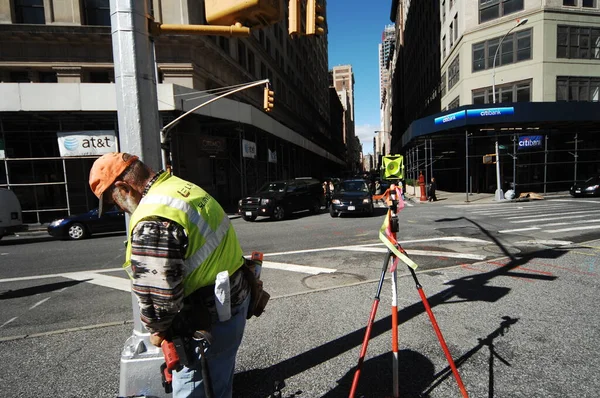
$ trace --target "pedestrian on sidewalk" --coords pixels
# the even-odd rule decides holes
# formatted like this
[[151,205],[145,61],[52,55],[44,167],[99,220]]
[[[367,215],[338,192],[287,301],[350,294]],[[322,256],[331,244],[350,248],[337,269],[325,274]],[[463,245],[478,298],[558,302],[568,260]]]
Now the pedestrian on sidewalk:
[[[132,289],[139,303],[141,320],[151,334],[150,342],[160,347],[176,317],[188,317],[184,320],[191,324],[205,323],[213,338],[210,348],[206,353],[213,390],[217,397],[231,397],[236,355],[244,332],[250,300],[250,284],[242,269],[245,260],[233,227],[219,203],[200,187],[163,171],[155,172],[133,155],[125,153],[108,153],[95,160],[90,173],[89,182],[92,190],[100,201],[99,214],[109,204],[114,203],[130,215],[129,238],[126,253],[126,265],[131,265]],[[173,371],[173,397],[205,397],[200,358],[202,342],[194,342],[192,364],[178,371]],[[220,319],[215,306],[215,278],[222,271],[228,271],[230,288],[230,319]]]
[[436,189],[437,187],[435,179],[432,176],[428,191],[428,201],[432,202],[437,200],[436,193]]

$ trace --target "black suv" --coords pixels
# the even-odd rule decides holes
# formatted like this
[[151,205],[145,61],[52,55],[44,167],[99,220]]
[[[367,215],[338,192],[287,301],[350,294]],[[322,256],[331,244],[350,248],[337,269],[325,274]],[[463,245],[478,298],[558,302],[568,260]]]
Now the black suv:
[[293,180],[288,180],[276,181],[267,183],[251,196],[244,198],[239,201],[238,212],[246,221],[253,221],[259,216],[265,216],[270,217],[276,220],[281,220],[291,213],[304,210],[309,210],[314,213],[319,213],[324,200],[323,190],[320,181],[312,178],[297,178]]

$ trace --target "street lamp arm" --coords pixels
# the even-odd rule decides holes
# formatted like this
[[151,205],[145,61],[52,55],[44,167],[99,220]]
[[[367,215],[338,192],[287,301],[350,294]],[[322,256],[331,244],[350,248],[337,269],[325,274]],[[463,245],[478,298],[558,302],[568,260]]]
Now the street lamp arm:
[[519,21],[518,20],[516,25],[515,25],[510,29],[506,33],[501,39],[496,49],[493,60],[492,76],[493,80],[492,84],[493,96],[493,103],[496,103],[495,90],[495,67],[497,56],[498,53],[501,48],[502,44],[505,39],[514,29],[527,23],[528,19],[526,18],[524,19]]

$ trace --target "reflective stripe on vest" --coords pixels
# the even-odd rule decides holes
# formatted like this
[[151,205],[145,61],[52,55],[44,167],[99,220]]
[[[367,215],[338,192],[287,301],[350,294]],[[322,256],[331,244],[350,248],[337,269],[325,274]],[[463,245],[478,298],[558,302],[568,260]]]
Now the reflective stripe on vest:
[[[184,228],[188,238],[188,246],[184,262],[184,295],[188,295],[192,292],[201,287],[213,284],[218,273],[226,269],[231,276],[241,265],[243,261],[241,248],[229,219],[219,204],[202,189],[185,181],[167,174],[165,177],[161,176],[152,186],[148,193],[142,200],[130,220],[129,236],[138,222],[146,217],[157,216],[171,220],[179,224]],[[125,267],[130,265],[132,247],[129,239]]]

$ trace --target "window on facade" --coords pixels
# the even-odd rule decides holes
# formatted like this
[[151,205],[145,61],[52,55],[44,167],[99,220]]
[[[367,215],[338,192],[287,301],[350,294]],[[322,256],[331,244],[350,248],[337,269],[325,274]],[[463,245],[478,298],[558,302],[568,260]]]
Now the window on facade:
[[443,36],[442,41],[442,59],[445,59],[446,57],[446,36]]
[[600,28],[568,26],[558,26],[557,33],[557,58],[590,59],[600,59]]
[[445,96],[446,92],[446,72],[445,72],[441,75],[440,88],[440,97],[441,97]]
[[27,71],[11,71],[9,74],[9,81],[15,83],[30,83],[31,81],[29,74]]
[[219,39],[219,47],[226,52],[227,55],[230,55],[230,43],[228,38],[226,37],[220,36]]
[[[502,43],[502,47],[498,52],[495,65],[496,67],[522,61],[528,60],[532,58],[532,30],[529,29],[517,32],[507,35]],[[493,68],[494,64],[494,57],[501,38],[495,38],[482,42],[473,44],[472,49],[472,58],[473,62],[472,67],[473,72]]]
[[43,0],[14,0],[16,23],[31,24],[45,24],[45,18]]
[[563,0],[563,5],[566,6],[576,6],[576,1],[578,0]]
[[579,77],[559,76],[557,79],[557,88],[556,101],[587,101],[598,102],[600,99],[600,77]]
[[582,7],[587,8],[596,8],[596,0],[582,0]]
[[57,76],[56,72],[39,72],[38,76],[39,78],[39,82],[44,83],[56,83],[57,81]]
[[459,97],[457,97],[449,103],[447,109],[450,110],[459,107],[460,105]]
[[238,40],[238,62],[243,68],[247,69],[247,58],[246,47],[244,43],[240,40]]
[[442,25],[445,21],[446,17],[446,11],[445,0],[443,0],[441,5],[442,11]]
[[266,41],[266,49],[267,53],[271,56],[271,42],[269,38],[267,38]]
[[250,50],[248,50],[248,71],[252,76],[256,76],[255,73],[256,73],[255,62],[255,57],[254,53]]
[[85,24],[89,25],[104,26],[110,26],[111,23],[110,18],[110,9],[109,0],[84,0],[84,4]]
[[454,31],[454,41],[456,42],[458,39],[458,15],[457,13],[454,17],[454,23],[453,21]]
[[516,12],[524,9],[524,0],[479,0],[479,22],[482,23]]
[[[528,81],[524,81],[495,86],[496,96],[496,103],[525,102],[531,102],[531,82],[529,79]],[[472,98],[473,104],[489,104],[494,103],[493,98],[493,89],[492,86],[472,91]]]
[[109,72],[107,71],[93,71],[89,73],[89,82],[92,83],[110,83],[110,79]]
[[448,90],[452,89],[457,82],[459,81],[460,77],[460,67],[459,56],[457,55],[456,57],[449,66],[448,71]]
[[454,43],[454,40],[453,23],[450,23],[449,28],[449,43],[451,49]]

